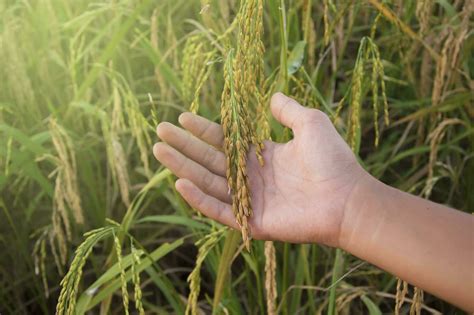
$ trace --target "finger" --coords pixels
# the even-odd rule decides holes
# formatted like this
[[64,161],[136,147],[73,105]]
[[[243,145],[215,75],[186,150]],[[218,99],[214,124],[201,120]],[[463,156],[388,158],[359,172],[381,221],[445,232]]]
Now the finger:
[[199,164],[185,156],[170,146],[162,142],[154,145],[153,151],[156,158],[164,165],[180,178],[185,178],[192,181],[208,194],[209,194],[225,202],[230,202],[230,197],[228,193],[228,187],[226,179],[215,174],[214,174]]
[[201,190],[192,182],[186,179],[180,179],[176,181],[175,186],[177,190],[188,203],[194,208],[198,210],[206,216],[221,223],[229,226],[235,229],[238,229],[238,225],[232,212],[231,205],[223,202],[211,196],[206,194]]
[[179,121],[182,126],[193,134],[197,137],[219,149],[221,149],[223,145],[224,138],[222,129],[221,125],[220,125],[205,118],[194,114],[189,112],[185,112],[179,116]]
[[301,126],[301,122],[304,118],[307,112],[307,109],[299,104],[298,102],[282,93],[278,92],[273,95],[271,99],[271,110],[274,117],[281,123],[285,126],[290,128],[295,131]]
[[197,138],[188,132],[167,122],[159,124],[157,128],[157,135],[163,140],[186,156],[200,164],[214,173],[221,176],[225,176],[226,170],[226,160],[224,153],[218,150],[214,147]]

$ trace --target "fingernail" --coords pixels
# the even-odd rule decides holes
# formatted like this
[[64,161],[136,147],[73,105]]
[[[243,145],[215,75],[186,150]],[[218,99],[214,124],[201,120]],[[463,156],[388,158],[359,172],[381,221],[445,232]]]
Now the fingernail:
[[278,99],[285,100],[289,97],[284,94],[285,93],[280,92],[276,92],[272,97],[272,101],[276,101]]
[[159,123],[156,128],[156,132],[157,136],[161,138],[160,133],[162,132],[163,124],[164,123]]
[[183,113],[179,115],[178,120],[181,125],[183,124],[184,120],[185,113]]
[[160,142],[156,143],[153,145],[153,151],[155,154],[155,156],[158,149],[160,144],[158,143]]

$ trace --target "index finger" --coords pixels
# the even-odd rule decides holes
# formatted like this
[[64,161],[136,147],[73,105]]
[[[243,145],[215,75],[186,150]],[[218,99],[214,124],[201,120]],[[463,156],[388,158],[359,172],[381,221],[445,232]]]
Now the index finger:
[[179,121],[182,126],[189,131],[195,136],[206,142],[211,145],[221,150],[223,146],[224,137],[221,125],[211,121],[205,118],[189,112],[185,112],[179,116]]

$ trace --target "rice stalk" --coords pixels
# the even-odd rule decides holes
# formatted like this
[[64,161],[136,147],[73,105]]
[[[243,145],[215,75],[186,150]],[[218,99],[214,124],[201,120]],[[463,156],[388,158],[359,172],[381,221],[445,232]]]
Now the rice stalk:
[[[154,9],[151,16],[150,25],[150,42],[151,46],[155,51],[159,51],[159,38],[158,38],[160,31],[158,27],[159,26],[158,15],[158,9]],[[158,84],[158,88],[160,92],[160,97],[163,99],[170,99],[172,94],[172,90],[168,88],[166,84],[166,80],[163,74],[160,70],[159,65],[155,65],[154,74],[156,81]]]

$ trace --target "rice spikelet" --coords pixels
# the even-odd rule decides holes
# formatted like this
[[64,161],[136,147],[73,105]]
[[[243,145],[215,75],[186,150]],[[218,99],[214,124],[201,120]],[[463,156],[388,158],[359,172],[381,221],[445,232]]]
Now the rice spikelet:
[[423,302],[423,297],[424,295],[423,290],[420,289],[416,287],[414,287],[414,293],[412,303],[410,309],[410,315],[420,315],[421,313],[421,306]]
[[125,109],[127,113],[128,117],[128,123],[131,134],[135,140],[140,154],[140,159],[142,163],[144,170],[147,175],[151,176],[152,173],[150,169],[149,160],[149,148],[151,145],[151,139],[147,129],[143,127],[147,125],[147,119],[142,113],[140,109],[140,105],[138,100],[132,90],[128,86],[126,91],[124,91],[125,105]]
[[104,142],[105,142],[108,164],[113,180],[117,183],[122,201],[127,207],[130,205],[129,190],[129,178],[127,166],[127,157],[120,142],[116,132],[110,125],[106,119],[103,119],[102,124],[102,132],[104,136]]
[[35,274],[40,276],[42,281],[44,292],[45,297],[48,298],[49,296],[49,288],[46,275],[46,269],[45,265],[46,255],[46,245],[47,229],[42,234],[36,241],[34,246],[32,255],[34,259],[34,266]]
[[418,0],[416,3],[416,15],[419,22],[419,32],[422,36],[426,33],[429,28],[429,18],[431,15],[432,8],[434,3],[434,1],[430,0]]
[[80,224],[84,224],[83,209],[82,211],[77,175],[77,166],[72,141],[65,130],[53,118],[49,120],[49,129],[54,147],[57,153],[57,157],[51,157],[56,165],[56,169],[48,177],[56,176],[54,190],[53,204],[51,218],[52,228],[50,232],[57,242],[59,253],[59,262],[61,267],[65,265],[67,260],[68,248],[67,243],[72,239],[72,228],[71,215],[74,219],[75,223]]
[[378,112],[379,112],[379,93],[381,93],[383,103],[384,125],[390,125],[389,116],[388,103],[385,90],[384,73],[384,69],[378,48],[372,39],[368,37],[364,37],[361,41],[355,65],[353,71],[350,90],[346,93],[340,101],[337,107],[334,120],[335,122],[341,111],[347,98],[350,96],[350,111],[348,121],[348,125],[347,140],[353,151],[357,146],[357,135],[360,129],[360,115],[362,103],[362,96],[364,79],[364,75],[366,64],[370,62],[372,69],[370,82],[372,94],[372,100],[373,116],[375,135],[374,145],[378,147],[379,139]]
[[272,315],[277,315],[276,308],[277,289],[276,278],[276,260],[275,249],[274,245],[272,241],[265,241],[264,247],[265,261],[265,285],[267,308],[267,314]]
[[448,70],[448,61],[450,53],[448,52],[450,51],[454,40],[454,35],[450,31],[444,43],[441,53],[441,55],[437,62],[436,67],[436,73],[433,86],[432,97],[432,106],[437,106],[442,99],[444,86],[445,86],[446,78]]
[[83,268],[89,255],[90,255],[95,244],[102,239],[112,234],[115,227],[107,226],[109,227],[104,227],[90,231],[84,234],[86,238],[82,244],[76,249],[75,256],[67,273],[60,283],[61,287],[61,290],[56,308],[56,315],[71,315],[75,314],[76,302],[78,291],[79,283],[82,277]]
[[140,251],[136,250],[132,242],[131,247],[132,256],[133,260],[131,268],[132,276],[132,280],[134,287],[134,291],[135,307],[140,315],[144,315],[145,313],[142,300],[142,292],[140,284],[140,276],[139,271],[136,270],[136,267],[140,265],[141,261],[140,257],[141,253]]
[[406,295],[408,291],[408,283],[399,278],[397,280],[396,292],[395,311],[395,315],[399,315],[402,304],[403,305]]
[[430,151],[428,169],[428,174],[424,190],[425,199],[430,197],[432,189],[434,185],[434,167],[437,160],[437,156],[438,148],[442,140],[445,135],[447,127],[458,124],[465,124],[462,120],[455,118],[449,118],[451,119],[446,119],[437,126],[428,136],[428,140],[430,143]]
[[437,61],[436,68],[436,73],[433,86],[432,97],[432,105],[435,106],[439,104],[443,100],[446,93],[453,80],[454,74],[457,73],[457,68],[459,63],[462,47],[466,41],[469,31],[471,28],[469,22],[473,16],[474,8],[472,1],[468,1],[464,4],[463,9],[459,15],[461,20],[460,24],[455,28],[451,27],[447,29],[447,35],[441,49],[440,57]]
[[127,166],[127,157],[121,144],[117,138],[113,133],[110,137],[111,146],[114,158],[113,168],[119,187],[122,200],[127,207],[131,206],[130,205],[130,193],[129,189],[130,183]]
[[303,18],[301,27],[303,32],[303,37],[307,45],[307,56],[308,64],[311,68],[315,65],[316,39],[315,23],[312,17],[312,1],[308,0],[303,0],[302,7],[302,14]]
[[199,106],[199,99],[200,93],[204,84],[207,80],[211,73],[212,67],[212,60],[216,54],[216,50],[206,51],[205,39],[203,35],[200,34],[191,36],[187,39],[183,53],[183,57],[181,66],[183,79],[182,80],[182,93],[185,104],[189,104],[189,110],[194,113],[197,113]]
[[60,258],[60,255],[57,248],[55,234],[53,228],[48,229],[48,240],[50,249],[53,255],[53,257],[56,267],[58,271],[58,274],[63,275],[64,273],[63,267],[65,264],[65,262],[63,263]]
[[193,270],[188,277],[187,281],[189,284],[190,292],[188,298],[185,314],[187,315],[191,314],[196,315],[198,314],[198,299],[200,291],[200,283],[201,281],[200,272],[202,264],[212,248],[218,243],[223,234],[228,229],[224,227],[214,232],[207,235],[201,239],[196,242],[196,244],[199,248],[195,266]]
[[326,46],[329,44],[330,35],[329,18],[329,5],[328,0],[323,0],[323,18],[324,30],[324,34],[323,39],[325,47]]
[[117,262],[120,272],[120,280],[121,284],[122,300],[125,314],[128,315],[129,313],[129,298],[127,286],[127,282],[125,272],[125,268],[123,267],[122,256],[122,250],[121,243],[118,237],[117,237],[114,232],[114,246],[117,258]]
[[347,137],[349,145],[354,152],[356,145],[356,140],[357,132],[360,128],[360,113],[361,103],[362,85],[364,62],[364,58],[359,58],[354,69],[352,80],[351,93],[350,113],[349,124],[349,132]]
[[[72,214],[77,224],[83,224],[84,222],[83,211],[81,207],[81,203],[77,177],[77,167],[74,148],[72,141],[63,127],[58,124],[55,119],[50,119],[49,123],[49,127],[52,141],[58,155],[58,172],[56,184],[55,197],[55,202],[60,203],[65,202],[72,211]],[[58,205],[58,207],[62,207],[62,205]]]

